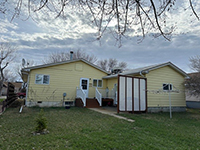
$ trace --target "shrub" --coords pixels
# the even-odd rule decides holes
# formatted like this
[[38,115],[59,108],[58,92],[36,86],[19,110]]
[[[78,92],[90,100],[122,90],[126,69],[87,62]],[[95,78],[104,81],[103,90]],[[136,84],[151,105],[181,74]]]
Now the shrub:
[[42,108],[39,113],[37,118],[35,119],[36,123],[36,126],[35,131],[40,133],[44,131],[46,128],[47,130],[47,120],[44,116],[44,112]]

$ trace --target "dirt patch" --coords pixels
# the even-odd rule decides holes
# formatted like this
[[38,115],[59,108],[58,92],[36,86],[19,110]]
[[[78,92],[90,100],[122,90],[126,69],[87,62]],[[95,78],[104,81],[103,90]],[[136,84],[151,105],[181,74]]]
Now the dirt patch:
[[18,99],[14,101],[9,107],[14,108],[20,107],[20,106],[24,105],[24,100],[22,99]]

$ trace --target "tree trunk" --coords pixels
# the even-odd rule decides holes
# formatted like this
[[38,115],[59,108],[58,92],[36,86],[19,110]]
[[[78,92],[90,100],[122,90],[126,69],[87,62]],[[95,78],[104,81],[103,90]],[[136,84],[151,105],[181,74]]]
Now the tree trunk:
[[0,80],[0,96],[2,96],[3,83],[3,80]]

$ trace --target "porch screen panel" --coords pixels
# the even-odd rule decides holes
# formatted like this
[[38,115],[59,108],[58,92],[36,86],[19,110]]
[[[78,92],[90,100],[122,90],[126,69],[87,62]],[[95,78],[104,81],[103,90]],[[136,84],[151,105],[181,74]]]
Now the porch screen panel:
[[119,92],[119,110],[121,111],[125,111],[125,77],[120,77],[119,90],[120,94]]
[[135,78],[134,79],[134,111],[139,111],[139,79]]
[[127,78],[127,94],[126,92],[127,96],[126,94],[127,98],[127,111],[132,111],[132,87],[133,89],[132,84],[132,80],[134,79],[130,78]]
[[146,83],[144,79],[140,79],[140,111],[145,111],[146,107]]

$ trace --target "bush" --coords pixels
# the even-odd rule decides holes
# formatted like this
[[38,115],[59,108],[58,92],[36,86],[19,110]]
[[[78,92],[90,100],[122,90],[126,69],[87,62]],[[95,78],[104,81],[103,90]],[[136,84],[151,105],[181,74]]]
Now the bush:
[[38,115],[38,116],[35,121],[36,121],[36,126],[35,130],[38,134],[39,133],[46,131],[44,130],[47,129],[47,120],[44,116],[44,112],[43,109],[41,109]]

